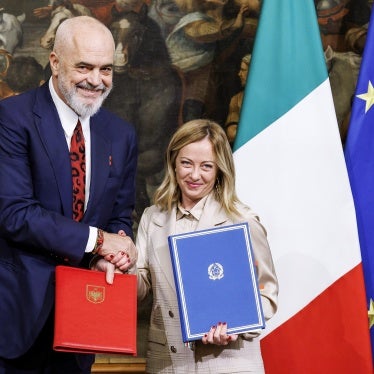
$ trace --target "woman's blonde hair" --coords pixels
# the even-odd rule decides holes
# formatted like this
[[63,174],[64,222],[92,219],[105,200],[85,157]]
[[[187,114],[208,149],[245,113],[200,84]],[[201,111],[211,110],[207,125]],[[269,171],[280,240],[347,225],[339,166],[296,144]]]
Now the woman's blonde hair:
[[239,201],[236,193],[235,184],[235,168],[231,149],[225,133],[220,125],[210,120],[202,119],[197,119],[188,122],[183,125],[175,132],[170,141],[165,156],[165,175],[161,184],[154,194],[154,203],[164,210],[171,211],[172,207],[180,201],[181,196],[181,192],[177,183],[175,171],[177,155],[182,148],[189,144],[200,141],[206,137],[210,140],[216,160],[215,160],[218,170],[214,189],[213,191],[215,199],[220,203],[227,214],[231,217],[241,216],[236,205]]

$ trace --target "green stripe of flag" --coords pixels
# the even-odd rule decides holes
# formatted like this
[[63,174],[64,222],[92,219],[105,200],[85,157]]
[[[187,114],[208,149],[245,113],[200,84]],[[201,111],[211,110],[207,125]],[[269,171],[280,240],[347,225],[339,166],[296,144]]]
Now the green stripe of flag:
[[245,92],[234,150],[236,150],[282,116],[319,85],[327,79],[327,73],[318,26],[315,8],[313,0],[264,0],[262,8]]

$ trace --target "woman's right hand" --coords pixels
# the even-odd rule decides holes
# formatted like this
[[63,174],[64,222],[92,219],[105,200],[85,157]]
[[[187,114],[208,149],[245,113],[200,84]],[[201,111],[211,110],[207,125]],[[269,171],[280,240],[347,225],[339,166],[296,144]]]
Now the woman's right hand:
[[237,334],[227,334],[227,323],[225,322],[218,322],[217,326],[212,326],[210,330],[202,339],[202,343],[204,344],[227,345],[231,342],[235,341],[239,338]]
[[115,265],[108,261],[103,258],[99,258],[98,260],[94,262],[94,264],[91,268],[92,270],[101,271],[106,273],[106,282],[109,284],[113,284],[114,278],[114,274],[117,273],[124,273],[119,269],[115,266]]

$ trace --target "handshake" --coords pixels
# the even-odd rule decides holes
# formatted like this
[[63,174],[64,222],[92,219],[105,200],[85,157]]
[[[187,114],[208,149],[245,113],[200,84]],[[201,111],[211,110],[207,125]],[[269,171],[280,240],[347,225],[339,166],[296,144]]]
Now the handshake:
[[138,254],[135,245],[130,237],[128,237],[124,231],[120,230],[117,234],[105,232],[99,228],[96,243],[92,253],[96,255],[91,263],[91,269],[106,272],[106,280],[109,284],[113,283],[115,273],[125,273],[136,264]]

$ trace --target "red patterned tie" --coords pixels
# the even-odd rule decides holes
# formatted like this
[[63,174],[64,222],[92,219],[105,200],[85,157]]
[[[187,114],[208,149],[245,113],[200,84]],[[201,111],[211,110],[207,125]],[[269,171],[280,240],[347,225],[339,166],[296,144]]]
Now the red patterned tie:
[[73,216],[74,220],[79,221],[81,220],[84,214],[85,190],[85,173],[86,169],[85,158],[85,145],[83,133],[81,124],[79,120],[78,121],[74,131],[71,141],[70,154],[72,173],[73,193]]

